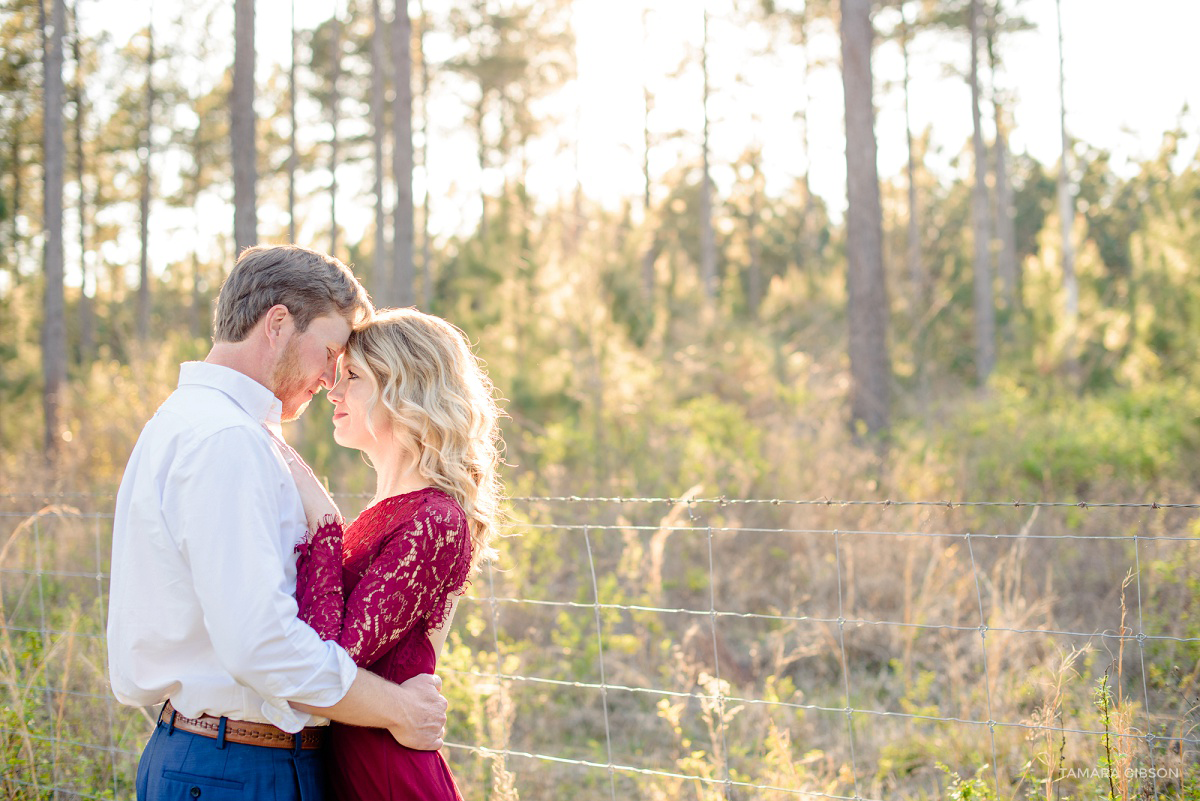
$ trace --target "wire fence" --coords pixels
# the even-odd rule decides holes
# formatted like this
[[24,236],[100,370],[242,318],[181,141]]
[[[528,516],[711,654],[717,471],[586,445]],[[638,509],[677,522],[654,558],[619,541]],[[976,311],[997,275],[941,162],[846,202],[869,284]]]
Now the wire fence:
[[[452,706],[445,753],[467,798],[813,798],[848,799],[943,798],[968,786],[978,797],[1196,798],[1200,781],[1200,504],[1065,503],[689,498],[530,497],[513,499],[513,519],[500,562],[477,576],[461,605],[439,668]],[[113,498],[100,495],[0,495],[0,740],[4,790],[8,798],[131,798],[138,759],[158,710],[122,707],[108,692],[104,634]]]

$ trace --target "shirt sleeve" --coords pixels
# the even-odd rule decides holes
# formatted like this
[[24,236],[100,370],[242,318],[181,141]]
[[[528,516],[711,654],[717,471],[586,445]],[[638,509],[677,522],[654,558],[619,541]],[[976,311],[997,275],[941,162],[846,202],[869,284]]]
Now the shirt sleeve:
[[[358,666],[370,666],[418,625],[434,629],[443,619],[449,593],[465,585],[470,562],[470,541],[464,516],[436,507],[424,507],[416,516],[394,520],[365,574],[345,600],[340,622],[332,605],[334,574],[340,592],[340,572],[311,569],[300,581],[312,579],[325,584],[321,587],[309,587],[304,592],[316,601],[309,608],[323,637],[328,637],[343,646]],[[320,540],[328,540],[331,526],[322,526]],[[324,552],[327,559],[330,548],[320,547],[313,554]]]
[[286,703],[293,700],[315,706],[332,706],[347,693],[357,670],[343,651],[325,642],[298,618],[289,569],[292,557],[290,539],[281,531],[282,505],[287,497],[278,455],[269,441],[245,429],[235,427],[216,432],[173,460],[164,486],[163,509],[166,524],[191,572],[192,588],[180,588],[180,592],[194,592],[217,657],[234,679],[264,697],[263,713],[283,729],[298,730],[304,722]]

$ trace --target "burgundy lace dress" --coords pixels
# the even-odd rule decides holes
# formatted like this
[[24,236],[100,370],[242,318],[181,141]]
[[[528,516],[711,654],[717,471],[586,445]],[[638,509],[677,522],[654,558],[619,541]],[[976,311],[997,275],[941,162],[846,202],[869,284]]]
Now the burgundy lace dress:
[[[324,638],[343,645],[357,664],[395,683],[436,670],[436,656],[427,634],[441,625],[452,605],[451,595],[464,592],[471,562],[471,543],[466,515],[455,500],[439,489],[427,488],[385,499],[366,510],[343,531],[341,523],[328,523],[298,547],[297,596],[301,617]],[[387,730],[332,724],[329,733],[330,779],[333,796],[338,799],[410,799],[422,801],[461,801],[461,796],[440,752],[412,750],[398,744]]]

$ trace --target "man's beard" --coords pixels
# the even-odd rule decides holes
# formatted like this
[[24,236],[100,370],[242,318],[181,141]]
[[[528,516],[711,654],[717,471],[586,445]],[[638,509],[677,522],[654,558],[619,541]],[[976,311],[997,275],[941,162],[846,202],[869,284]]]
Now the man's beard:
[[[272,373],[272,388],[275,395],[283,404],[281,419],[285,422],[293,421],[302,414],[308,403],[309,382],[302,373],[298,351],[294,340],[289,340]],[[304,395],[304,401],[297,403],[297,397]]]

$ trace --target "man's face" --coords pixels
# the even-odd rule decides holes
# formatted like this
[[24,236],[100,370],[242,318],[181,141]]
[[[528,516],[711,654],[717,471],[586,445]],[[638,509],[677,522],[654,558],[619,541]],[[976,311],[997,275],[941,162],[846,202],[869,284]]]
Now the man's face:
[[282,421],[296,420],[303,412],[317,391],[334,385],[337,363],[351,331],[349,323],[338,314],[327,314],[313,319],[307,330],[302,333],[293,331],[273,369],[271,389],[282,404]]

